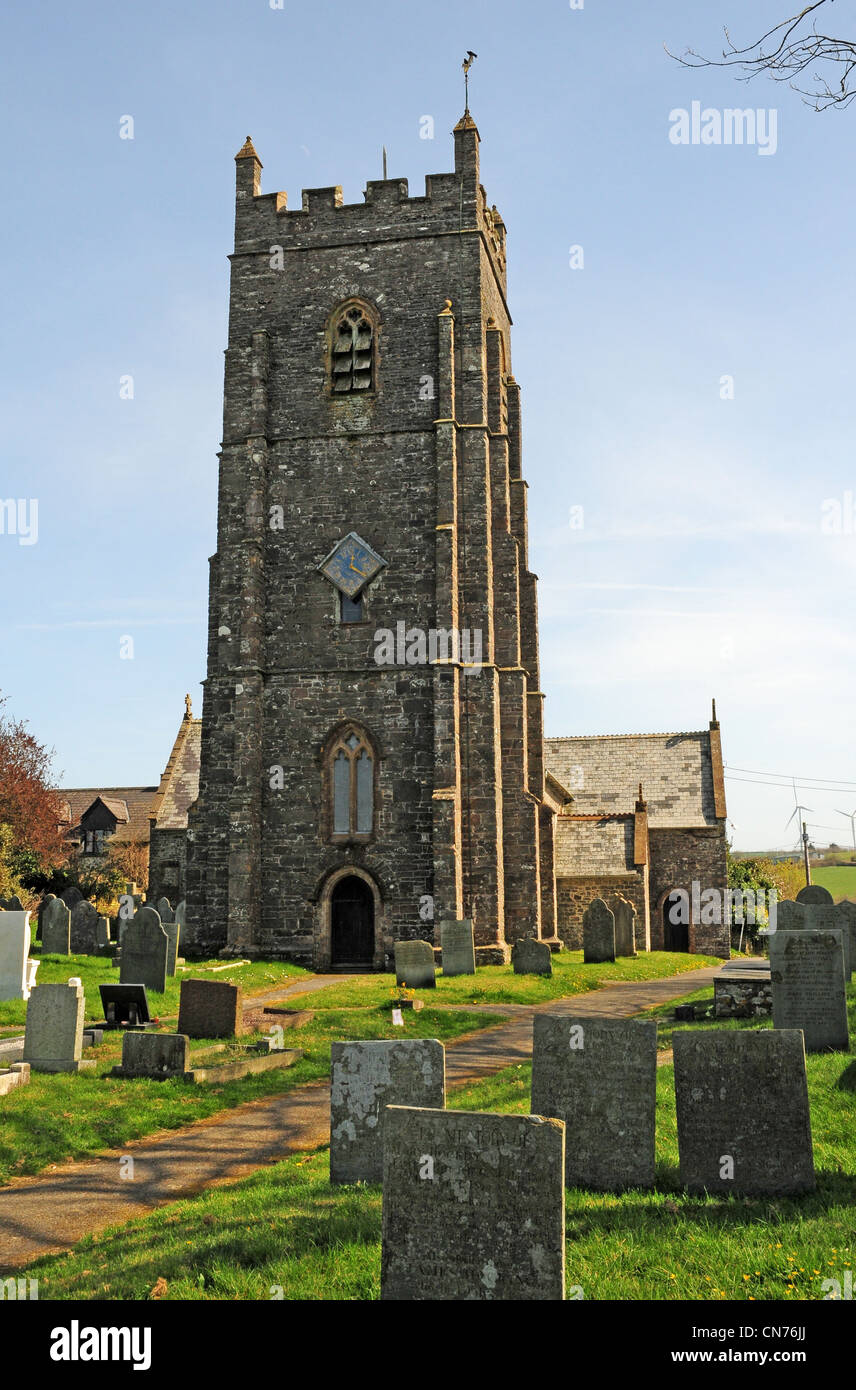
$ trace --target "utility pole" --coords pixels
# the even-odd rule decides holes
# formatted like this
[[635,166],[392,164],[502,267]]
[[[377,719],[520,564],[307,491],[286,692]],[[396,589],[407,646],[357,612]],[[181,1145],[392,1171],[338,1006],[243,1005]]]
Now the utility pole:
[[805,822],[803,820],[802,825],[802,835],[804,859],[806,882],[807,886],[811,885],[811,873],[809,847],[809,837]]

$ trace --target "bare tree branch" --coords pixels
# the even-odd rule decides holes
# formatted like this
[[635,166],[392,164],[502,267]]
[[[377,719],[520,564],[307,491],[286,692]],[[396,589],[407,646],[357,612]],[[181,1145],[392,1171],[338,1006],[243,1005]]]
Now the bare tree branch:
[[[775,81],[786,82],[817,112],[833,107],[844,109],[856,98],[856,40],[838,38],[818,32],[816,19],[809,18],[825,6],[834,4],[836,0],[814,0],[798,12],[774,27],[754,42],[742,48],[736,46],[727,27],[724,31],[727,46],[718,60],[709,59],[690,48],[681,56],[674,54],[664,45],[669,56],[683,66],[691,68],[736,66],[743,69],[745,76],[739,79],[747,82],[764,72]],[[807,86],[795,81],[812,68],[832,65],[841,69],[834,82],[820,71],[812,71]]]

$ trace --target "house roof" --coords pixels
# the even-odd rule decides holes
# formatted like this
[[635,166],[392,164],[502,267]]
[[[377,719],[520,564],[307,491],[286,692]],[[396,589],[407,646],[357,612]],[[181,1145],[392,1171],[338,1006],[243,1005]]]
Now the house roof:
[[712,826],[718,824],[717,809],[724,815],[724,804],[717,808],[714,757],[719,758],[718,725],[712,753],[712,730],[668,733],[547,738],[545,742],[545,768],[573,792],[573,814],[597,815],[633,812],[641,783],[651,829]]
[[66,825],[71,835],[79,829],[81,819],[99,798],[117,819],[117,825],[114,837],[115,841],[147,841],[149,830],[149,818],[153,801],[158,789],[154,786],[142,787],[120,787],[77,789],[61,789],[59,794],[63,802],[64,815],[61,824]]

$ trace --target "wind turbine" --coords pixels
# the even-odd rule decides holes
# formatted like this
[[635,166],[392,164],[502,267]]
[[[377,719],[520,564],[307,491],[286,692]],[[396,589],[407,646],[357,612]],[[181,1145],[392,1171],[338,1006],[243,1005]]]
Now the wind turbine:
[[856,851],[856,810],[849,812],[838,810],[835,813],[841,814],[851,821],[851,830],[852,834],[854,851]]

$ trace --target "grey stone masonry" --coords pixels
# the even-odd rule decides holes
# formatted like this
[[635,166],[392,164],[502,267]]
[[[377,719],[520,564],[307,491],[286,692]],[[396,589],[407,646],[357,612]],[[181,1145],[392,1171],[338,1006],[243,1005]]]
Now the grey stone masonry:
[[776,931],[770,939],[770,955],[774,1028],[801,1029],[804,1035],[806,1051],[849,1050],[846,990],[843,963],[843,937],[841,932],[823,931]]
[[381,1299],[391,1301],[518,1301],[564,1299],[564,1124],[542,1117],[431,1110],[392,1106],[387,1110],[384,1148]]
[[628,1187],[652,1187],[654,1182],[657,1051],[657,1024],[653,1021],[599,1019],[569,1014],[536,1015],[534,1022],[531,1108],[533,1113],[562,1119],[566,1126],[566,1186],[618,1191]]
[[597,963],[614,962],[616,956],[615,919],[613,914],[602,899],[596,898],[585,912],[583,918],[583,946],[585,963]]
[[804,1045],[801,1031],[676,1031],[673,1036],[675,1088],[681,1181],[689,1191],[741,1196],[793,1195],[813,1190],[815,1183]]
[[406,1104],[441,1110],[445,1108],[445,1049],[439,1041],[427,1039],[396,1041],[341,1042],[331,1044],[330,1183],[381,1182],[383,1173],[383,1147],[386,1106]]

